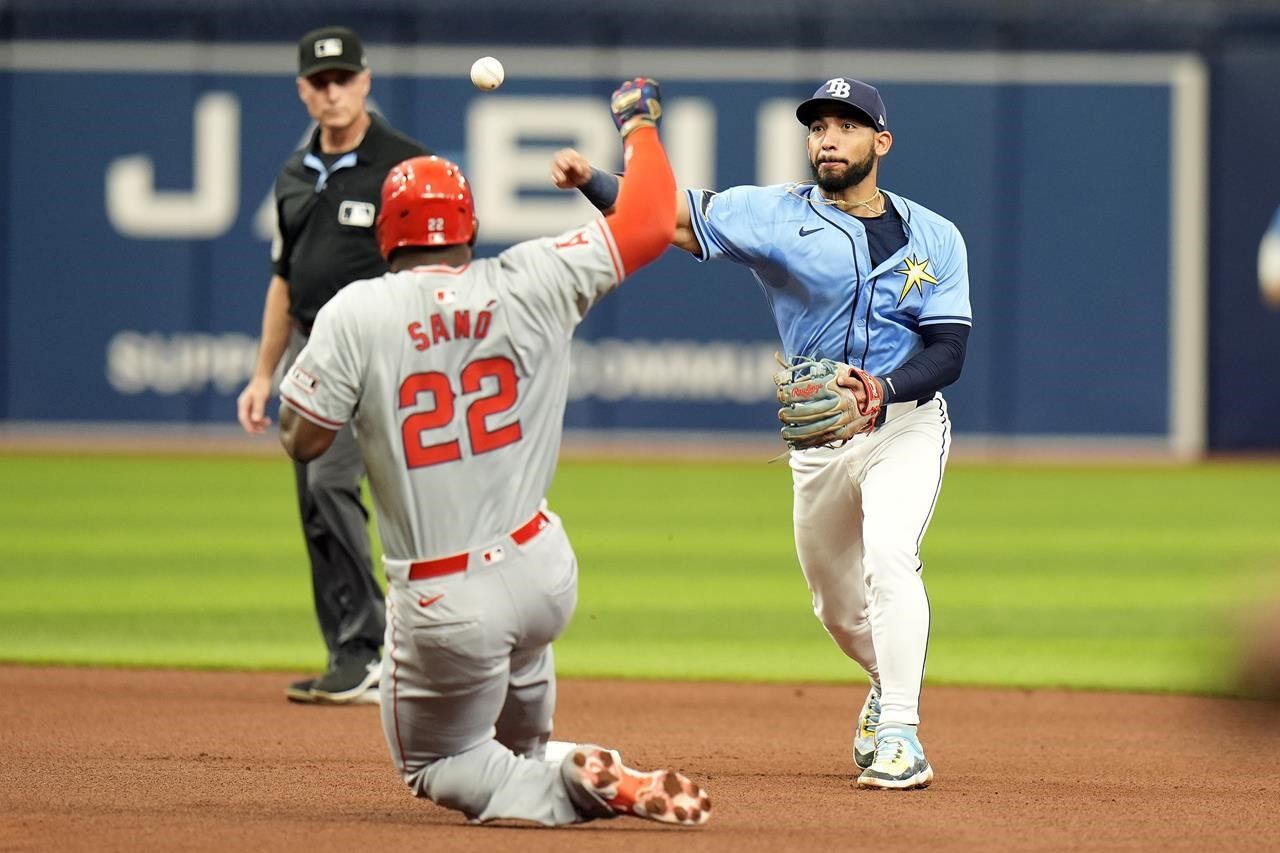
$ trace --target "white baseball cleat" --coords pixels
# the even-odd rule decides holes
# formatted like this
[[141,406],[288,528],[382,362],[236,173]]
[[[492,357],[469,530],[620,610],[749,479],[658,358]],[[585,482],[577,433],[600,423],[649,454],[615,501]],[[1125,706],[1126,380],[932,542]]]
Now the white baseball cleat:
[[560,764],[568,753],[578,746],[576,742],[553,740],[549,740],[545,747],[544,760],[549,763],[554,764]]
[[905,726],[880,727],[877,733],[874,761],[858,778],[857,785],[861,788],[888,790],[924,789],[933,781],[934,774],[913,728]]
[[853,742],[853,757],[856,765],[864,770],[870,767],[875,757],[875,734],[879,723],[881,691],[879,685],[873,685],[859,714]]

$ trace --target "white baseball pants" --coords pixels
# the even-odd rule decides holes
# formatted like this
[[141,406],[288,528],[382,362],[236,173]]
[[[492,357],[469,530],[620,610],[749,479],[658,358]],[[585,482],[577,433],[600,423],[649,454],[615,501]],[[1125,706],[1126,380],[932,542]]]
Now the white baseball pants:
[[859,663],[882,689],[880,724],[919,724],[919,700],[930,626],[930,609],[921,574],[920,546],[939,495],[950,444],[950,423],[945,402],[940,395],[925,404],[893,404],[884,425],[837,448],[821,448],[791,453],[794,493],[794,533],[798,557],[812,596],[814,613],[843,652]]

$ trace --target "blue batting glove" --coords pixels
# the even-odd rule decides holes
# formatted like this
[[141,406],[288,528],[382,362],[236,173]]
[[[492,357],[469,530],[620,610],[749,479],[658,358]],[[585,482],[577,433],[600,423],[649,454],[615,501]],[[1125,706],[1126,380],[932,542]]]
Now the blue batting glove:
[[611,96],[610,107],[614,122],[624,140],[636,128],[647,126],[656,127],[662,112],[660,88],[658,82],[649,78],[637,77],[622,84]]

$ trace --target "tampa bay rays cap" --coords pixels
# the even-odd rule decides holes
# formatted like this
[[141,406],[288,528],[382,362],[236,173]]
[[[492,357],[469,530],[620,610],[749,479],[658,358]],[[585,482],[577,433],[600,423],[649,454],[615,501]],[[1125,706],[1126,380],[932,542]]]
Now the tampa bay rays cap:
[[368,67],[363,45],[355,32],[345,27],[325,27],[307,32],[299,41],[299,76],[305,77],[327,70],[338,69],[360,72]]
[[888,131],[884,104],[879,92],[875,87],[850,77],[836,77],[822,83],[810,98],[797,107],[796,114],[799,121],[806,126],[823,110],[836,106],[850,107],[862,114],[876,131]]

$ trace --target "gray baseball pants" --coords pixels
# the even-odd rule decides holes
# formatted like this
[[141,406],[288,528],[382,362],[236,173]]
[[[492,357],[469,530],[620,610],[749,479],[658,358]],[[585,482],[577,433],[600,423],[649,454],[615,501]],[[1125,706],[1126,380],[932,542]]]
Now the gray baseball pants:
[[541,760],[551,729],[557,689],[551,643],[569,623],[577,600],[577,561],[558,517],[547,511],[552,524],[522,546],[509,539],[470,552],[468,570],[417,581],[408,580],[410,563],[385,560],[389,580],[388,617],[383,676],[380,683],[382,724],[392,759],[403,779],[416,795],[462,812],[474,822],[511,817],[559,826],[610,813],[562,777],[561,767]]

